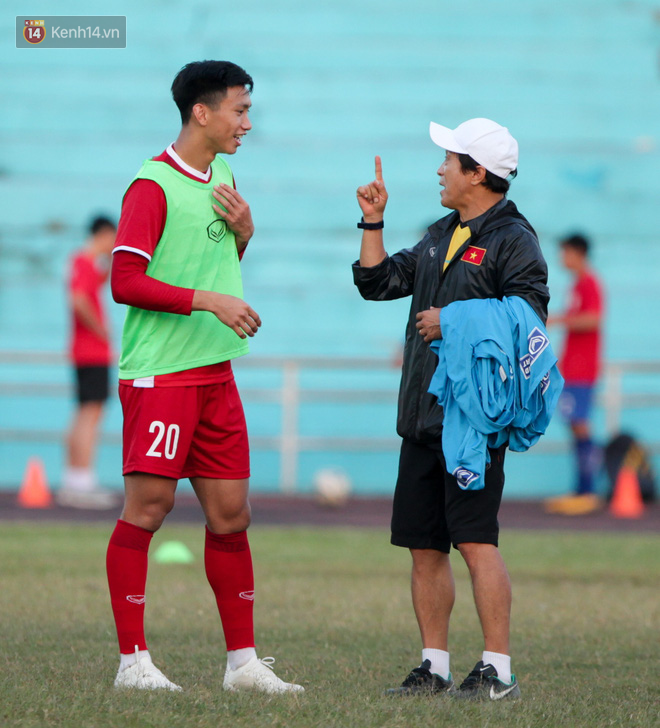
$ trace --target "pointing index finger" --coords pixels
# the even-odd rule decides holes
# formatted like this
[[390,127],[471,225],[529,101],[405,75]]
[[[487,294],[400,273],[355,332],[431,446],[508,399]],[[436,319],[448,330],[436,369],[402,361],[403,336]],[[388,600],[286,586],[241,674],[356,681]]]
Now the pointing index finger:
[[375,169],[376,179],[381,181],[383,180],[382,171],[382,165],[380,156],[377,155],[375,158]]

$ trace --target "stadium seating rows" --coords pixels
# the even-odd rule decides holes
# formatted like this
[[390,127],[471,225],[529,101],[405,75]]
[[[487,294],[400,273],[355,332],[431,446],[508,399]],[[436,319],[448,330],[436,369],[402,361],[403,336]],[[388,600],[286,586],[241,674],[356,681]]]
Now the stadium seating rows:
[[[659,270],[660,252],[655,236],[659,190],[657,120],[660,116],[657,53],[660,23],[654,0],[576,0],[449,3],[433,0],[338,2],[328,5],[292,0],[250,0],[230,8],[205,0],[189,4],[148,0],[130,7],[127,50],[1,50],[0,89],[2,94],[0,184],[0,348],[62,349],[67,332],[62,280],[69,252],[80,243],[88,216],[100,210],[118,215],[122,193],[142,159],[160,152],[175,137],[179,116],[167,92],[174,73],[187,61],[206,57],[227,58],[242,64],[255,77],[253,132],[232,162],[240,190],[250,202],[259,231],[245,260],[246,296],[266,321],[255,348],[258,353],[390,355],[401,339],[406,303],[375,308],[356,297],[349,267],[357,252],[355,186],[372,178],[374,154],[381,153],[391,198],[386,233],[390,250],[415,243],[425,225],[442,215],[435,173],[442,156],[427,137],[430,119],[453,126],[470,116],[489,116],[509,126],[521,144],[520,174],[510,194],[536,227],[550,264],[554,307],[559,305],[568,281],[557,265],[556,239],[563,232],[578,227],[593,235],[596,244],[595,261],[607,283],[609,299],[608,356],[619,358],[660,358],[660,339],[646,336],[646,322],[637,313],[660,303],[657,284],[642,271]],[[57,12],[89,14],[88,4],[69,0]],[[125,6],[112,0],[104,5],[103,14],[121,14]],[[13,32],[14,14],[7,12],[0,25],[7,36]],[[117,308],[112,314],[118,331],[123,313]]]

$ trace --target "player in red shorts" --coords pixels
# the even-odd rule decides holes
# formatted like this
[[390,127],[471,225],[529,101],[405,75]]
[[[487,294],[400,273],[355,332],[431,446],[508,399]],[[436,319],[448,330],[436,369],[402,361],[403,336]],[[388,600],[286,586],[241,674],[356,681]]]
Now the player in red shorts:
[[548,512],[566,515],[582,515],[590,513],[602,507],[602,501],[595,491],[595,478],[599,457],[591,436],[590,417],[595,387],[600,371],[601,349],[601,332],[604,303],[601,283],[589,264],[589,241],[581,233],[565,237],[560,243],[563,266],[574,275],[574,280],[568,309],[562,316],[550,317],[549,323],[563,326],[566,330],[564,349],[559,366],[566,383],[560,399],[559,408],[571,429],[577,469],[574,493],[547,500],[544,506]]
[[257,658],[253,632],[254,577],[246,530],[251,520],[248,498],[249,454],[245,419],[229,361],[248,352],[247,341],[262,325],[259,316],[243,299],[239,261],[254,231],[249,205],[236,190],[230,168],[220,154],[234,154],[251,128],[249,117],[253,80],[242,68],[225,61],[204,61],[186,65],[174,79],[171,92],[183,119],[179,138],[161,155],[144,163],[124,197],[112,268],[112,293],[117,302],[128,304],[119,367],[120,395],[124,416],[123,470],[125,485],[125,506],[108,545],[107,573],[120,650],[116,687],[181,690],[153,665],[146,645],[143,624],[149,542],[174,504],[175,489],[179,478],[189,478],[206,516],[205,569],[219,608],[227,649],[227,664],[223,685],[226,690],[254,689],[271,694],[304,690],[301,686],[281,681],[272,670],[272,658]]

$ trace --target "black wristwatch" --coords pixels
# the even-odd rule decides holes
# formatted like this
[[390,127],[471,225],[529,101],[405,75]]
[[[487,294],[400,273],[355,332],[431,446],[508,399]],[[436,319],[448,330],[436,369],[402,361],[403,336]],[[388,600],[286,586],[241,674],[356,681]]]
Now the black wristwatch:
[[356,224],[359,229],[370,230],[379,230],[384,228],[384,221],[382,220],[379,222],[369,223],[364,221],[364,217],[362,217],[360,222]]

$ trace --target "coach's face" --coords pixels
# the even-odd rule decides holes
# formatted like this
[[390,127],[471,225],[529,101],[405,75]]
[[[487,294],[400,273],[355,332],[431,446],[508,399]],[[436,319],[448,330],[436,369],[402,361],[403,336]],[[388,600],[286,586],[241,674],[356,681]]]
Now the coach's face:
[[215,153],[234,154],[241,145],[243,136],[253,127],[249,118],[249,113],[251,106],[251,99],[248,90],[243,86],[237,86],[228,88],[226,95],[219,104],[212,106],[205,106],[206,112],[206,136],[213,145]]
[[440,178],[441,192],[441,202],[443,206],[452,209],[458,209],[464,201],[465,197],[470,193],[472,187],[471,176],[463,172],[458,155],[453,152],[447,151],[443,163],[438,170],[437,173]]

